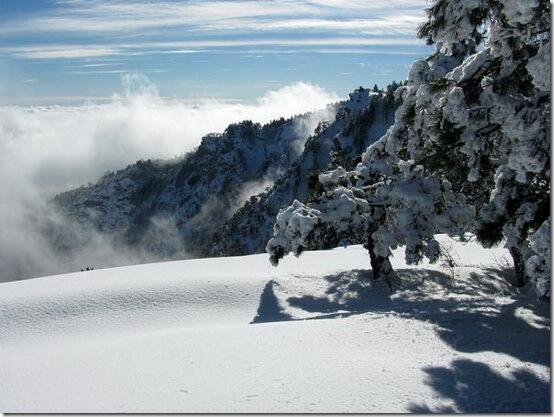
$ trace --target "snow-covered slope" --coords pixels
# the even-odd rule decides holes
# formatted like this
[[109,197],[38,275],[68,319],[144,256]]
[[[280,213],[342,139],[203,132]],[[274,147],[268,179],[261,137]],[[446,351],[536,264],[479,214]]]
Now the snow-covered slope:
[[439,241],[451,247],[460,266],[451,270],[425,264],[416,268],[406,266],[401,252],[395,252],[394,262],[403,286],[393,295],[386,287],[371,281],[367,253],[359,246],[306,253],[299,258],[286,257],[277,268],[269,266],[267,255],[180,261],[83,272],[0,284],[0,410],[4,412],[274,412],[549,411],[549,306],[512,289],[500,267],[506,254],[503,249],[485,250],[473,243],[461,244],[442,236]]

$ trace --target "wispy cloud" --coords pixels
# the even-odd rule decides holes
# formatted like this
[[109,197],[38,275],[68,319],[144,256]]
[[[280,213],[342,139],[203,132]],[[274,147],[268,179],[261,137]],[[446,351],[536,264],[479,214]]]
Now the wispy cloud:
[[[370,46],[397,45],[412,45],[421,43],[415,38],[384,37],[344,37],[335,37],[305,38],[301,39],[280,37],[270,38],[220,39],[211,39],[136,43],[132,44],[90,45],[85,46],[73,45],[34,45],[14,47],[0,47],[0,54],[29,59],[83,58],[148,54],[177,54],[202,52],[209,48],[222,48],[268,46]],[[176,49],[179,48],[199,48],[198,50],[186,49]]]
[[[215,0],[178,2],[166,0],[145,1],[95,0],[58,0],[53,8],[40,14],[33,14],[0,22],[0,34],[6,39],[20,40],[30,34],[42,34],[43,42],[17,42],[18,46],[1,48],[0,52],[25,59],[84,58],[140,54],[185,54],[198,52],[197,48],[211,48],[265,45],[269,46],[374,45],[393,45],[413,43],[415,29],[422,16],[425,0],[391,0],[387,2],[356,0],[310,0],[304,1],[282,0]],[[76,40],[72,46],[64,44],[69,33]],[[130,38],[134,39],[131,44],[123,41]]]
[[165,50],[159,51],[160,53],[165,54],[187,54],[203,52],[205,51],[199,49],[195,50],[187,49],[189,50],[183,49],[179,49],[177,50]]
[[120,62],[100,62],[98,63],[94,63],[75,65],[70,65],[66,67],[68,68],[94,68],[99,67],[118,66],[124,64]]
[[420,15],[394,15],[371,19],[318,19],[310,18],[298,19],[294,18],[282,20],[265,21],[261,21],[253,19],[230,19],[206,25],[204,30],[236,30],[265,31],[311,30],[334,31],[352,31],[369,35],[399,34],[412,35],[414,31],[421,19]]
[[[423,10],[428,0],[249,0],[50,0],[43,2],[21,2],[17,0],[0,0],[0,96],[11,98],[36,96],[102,96],[117,88],[118,75],[136,71],[152,74],[165,95],[184,97],[238,97],[251,100],[261,93],[269,78],[278,79],[284,84],[302,79],[313,80],[343,95],[348,93],[347,78],[336,74],[349,72],[355,86],[363,82],[384,84],[405,77],[405,67],[417,56],[424,56],[427,46],[415,37],[415,29],[424,18]],[[386,76],[375,66],[365,73],[358,67],[351,68],[352,55],[375,55],[370,59],[393,72]],[[211,87],[187,86],[182,83],[188,79],[200,80]],[[39,78],[41,83],[25,83],[25,79]],[[339,60],[332,54],[344,54]],[[402,68],[391,67],[402,62]]]
[[291,1],[257,0],[225,1],[202,1],[180,2],[156,1],[135,1],[129,2],[109,0],[103,1],[89,0],[91,1],[57,1],[63,6],[45,16],[32,17],[21,21],[13,22],[0,26],[0,33],[29,32],[120,32],[177,26],[199,26],[208,22],[222,21],[231,18],[290,16],[306,13],[316,12],[317,8],[312,5]]
[[20,58],[35,59],[73,58],[103,57],[104,56],[116,55],[118,51],[112,47],[106,46],[94,46],[64,45],[27,45],[29,46],[9,47],[4,47],[0,48],[0,53],[15,56]]
[[[98,70],[92,69],[85,69],[81,70],[73,70],[68,72],[72,74],[82,75],[105,74],[131,74],[139,72],[138,69],[102,69]],[[157,73],[164,73],[170,70],[167,68],[153,68],[151,69],[147,68],[145,69],[141,69],[140,72],[143,72],[148,74]]]

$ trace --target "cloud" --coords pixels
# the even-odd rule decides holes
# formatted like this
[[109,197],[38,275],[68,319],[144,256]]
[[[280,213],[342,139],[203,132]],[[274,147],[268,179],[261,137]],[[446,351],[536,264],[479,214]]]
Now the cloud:
[[[107,0],[99,1],[89,0],[87,1],[59,1],[57,6],[39,16],[28,16],[24,19],[6,22],[0,26],[0,32],[7,35],[21,32],[34,33],[59,33],[70,32],[111,33],[132,32],[177,27],[196,32],[207,29],[214,30],[236,29],[237,20],[248,25],[250,29],[266,30],[277,22],[277,26],[296,26],[305,27],[303,23],[308,22],[308,26],[356,29],[372,21],[393,22],[397,20],[405,21],[415,17],[421,18],[427,3],[422,0],[389,0],[386,4],[372,0],[368,1],[349,0],[325,1],[259,0],[237,0],[227,1],[213,0],[178,2],[158,1],[121,1]],[[371,20],[360,20],[360,15],[372,18]],[[296,23],[287,25],[286,19]],[[398,10],[402,10],[403,14],[398,14]]]
[[[419,39],[389,36],[375,37],[345,36],[333,36],[331,37],[310,37],[298,38],[278,37],[258,38],[236,39],[212,39],[185,41],[173,41],[144,43],[140,46],[150,48],[155,47],[159,48],[184,47],[216,47],[281,46],[293,45],[300,46],[310,46],[327,45],[344,46],[353,45],[364,46],[387,45],[407,45],[420,43]],[[123,48],[132,46],[120,46]]]
[[[366,45],[413,44],[417,24],[424,19],[425,0],[391,0],[387,2],[348,0],[343,1],[241,0],[222,1],[216,0],[178,2],[172,1],[145,1],[90,0],[86,1],[58,1],[50,8],[38,14],[29,13],[24,19],[7,20],[0,24],[0,34],[7,39],[16,39],[18,46],[4,47],[0,52],[24,59],[86,58],[118,55],[169,53],[194,53],[196,48],[215,48],[266,45],[292,46],[297,45]],[[29,34],[42,34],[43,41],[28,41]],[[68,34],[72,34],[76,44],[67,44]],[[127,43],[121,41],[130,38],[134,41]],[[33,39],[42,39],[34,35]]]
[[120,62],[102,62],[100,63],[90,63],[86,64],[74,65],[67,66],[67,68],[94,68],[99,67],[114,66],[118,66],[124,64]]
[[[41,233],[46,218],[53,224],[64,224],[64,220],[48,210],[45,202],[56,193],[94,181],[106,171],[119,169],[141,158],[171,158],[194,149],[199,143],[202,136],[210,132],[222,132],[230,123],[248,119],[263,123],[278,118],[324,108],[327,103],[338,100],[336,96],[315,85],[300,82],[267,93],[251,104],[206,100],[193,104],[177,100],[167,100],[160,97],[155,86],[141,74],[122,76],[123,93],[115,94],[108,103],[77,106],[64,106],[32,107],[6,106],[0,107],[0,228],[0,281],[68,271],[86,265],[105,266],[145,261],[145,254],[119,247],[110,253],[113,243],[101,236],[93,236],[91,243],[71,258],[61,258],[51,250]],[[155,223],[159,229],[167,229],[169,237],[171,226],[166,220],[160,219]],[[69,231],[76,234],[84,232],[77,228]]]
[[61,7],[55,9],[48,14],[6,23],[0,26],[0,33],[8,34],[26,31],[35,33],[70,32],[102,32],[106,33],[136,31],[148,29],[180,26],[191,27],[199,27],[209,22],[221,21],[230,18],[260,17],[288,15],[292,16],[304,13],[312,13],[316,11],[316,7],[301,2],[266,0],[171,2],[163,1],[140,1],[128,2],[108,0],[104,1],[86,1],[58,2]]
[[60,45],[30,45],[32,46],[12,47],[5,47],[0,49],[0,52],[22,58],[31,59],[74,58],[102,57],[105,56],[115,55],[119,52],[112,47],[104,46],[82,46]]
[[[48,194],[95,180],[106,171],[122,167],[141,158],[170,158],[188,151],[198,145],[202,136],[211,132],[221,132],[231,123],[246,119],[263,123],[282,116],[286,117],[321,108],[326,104],[336,100],[337,96],[315,85],[299,82],[267,93],[251,104],[226,102],[217,100],[203,100],[193,104],[176,100],[171,101],[160,98],[156,87],[143,75],[127,74],[122,77],[124,94],[115,94],[110,102],[103,104],[93,104],[73,107],[68,106],[30,107],[6,106],[0,108],[0,168],[8,166],[12,175],[21,168],[21,176],[25,177],[28,185],[37,185]],[[12,181],[18,188],[23,178]]]
[[[327,54],[349,54],[370,55],[374,54],[381,55],[394,55],[399,56],[403,55],[408,56],[420,56],[422,52],[416,51],[407,51],[385,50],[374,50],[362,48],[321,48],[312,51],[316,53]],[[357,64],[360,65],[360,63]]]
[[[415,37],[407,37],[387,35],[370,37],[352,36],[316,37],[305,37],[301,38],[279,37],[233,39],[228,38],[175,41],[138,42],[130,44],[94,45],[83,47],[76,45],[33,45],[14,47],[0,47],[0,54],[13,56],[28,59],[74,59],[119,56],[117,57],[156,54],[172,54],[205,52],[209,48],[234,48],[260,46],[279,46],[283,47],[296,46],[335,46],[339,47],[352,46],[416,45],[423,43]],[[240,54],[245,52],[239,50]]]
[[247,30],[258,31],[309,30],[362,31],[367,35],[386,35],[395,34],[414,35],[416,27],[421,20],[421,16],[417,15],[401,14],[403,15],[393,15],[370,19],[319,19],[309,18],[299,19],[293,18],[284,20],[262,21],[251,19],[228,19],[223,22],[218,22],[214,24],[206,24],[205,29]]
[[[73,74],[81,75],[100,74],[120,74],[125,75],[133,73],[138,70],[126,69],[114,69],[112,70],[76,70],[68,71],[68,73]],[[164,73],[170,70],[166,68],[150,69],[142,69],[141,72],[146,74],[157,73]]]

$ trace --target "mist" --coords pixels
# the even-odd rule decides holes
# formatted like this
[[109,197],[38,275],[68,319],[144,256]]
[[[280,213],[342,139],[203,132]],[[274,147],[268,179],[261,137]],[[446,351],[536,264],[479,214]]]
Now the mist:
[[[337,100],[337,96],[315,85],[299,82],[265,94],[252,103],[236,103],[217,100],[204,100],[195,104],[161,98],[156,88],[145,76],[135,74],[122,76],[122,90],[114,94],[109,103],[77,106],[0,106],[0,237],[0,282],[78,270],[83,267],[100,263],[103,267],[153,261],[152,254],[123,247],[105,236],[90,235],[92,231],[82,230],[76,225],[68,225],[65,219],[53,212],[47,202],[55,194],[96,180],[107,171],[120,169],[140,159],[166,159],[181,155],[195,148],[206,133],[221,132],[231,123],[247,119],[262,123],[279,118],[321,109],[327,104]],[[89,234],[87,243],[71,256],[62,256],[54,252],[43,235],[45,223],[62,226],[72,235]],[[156,225],[171,235],[171,225],[160,219]]]

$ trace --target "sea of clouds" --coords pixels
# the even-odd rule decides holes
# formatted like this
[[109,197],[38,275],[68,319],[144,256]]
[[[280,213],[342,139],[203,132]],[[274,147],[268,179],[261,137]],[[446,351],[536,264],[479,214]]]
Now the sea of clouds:
[[231,123],[247,119],[262,123],[279,118],[321,109],[327,104],[337,100],[336,95],[312,84],[298,82],[267,93],[252,103],[206,100],[195,103],[161,98],[154,85],[140,74],[122,76],[122,92],[114,95],[109,103],[74,106],[44,106],[38,107],[0,106],[0,282],[77,270],[80,266],[96,264],[101,259],[101,265],[121,265],[145,261],[144,257],[126,248],[113,248],[100,237],[80,252],[77,258],[61,258],[52,250],[37,221],[41,219],[53,220],[59,224],[65,221],[51,211],[46,203],[55,194],[96,180],[108,170],[117,170],[140,159],[172,158],[194,149],[206,133],[221,132]]

